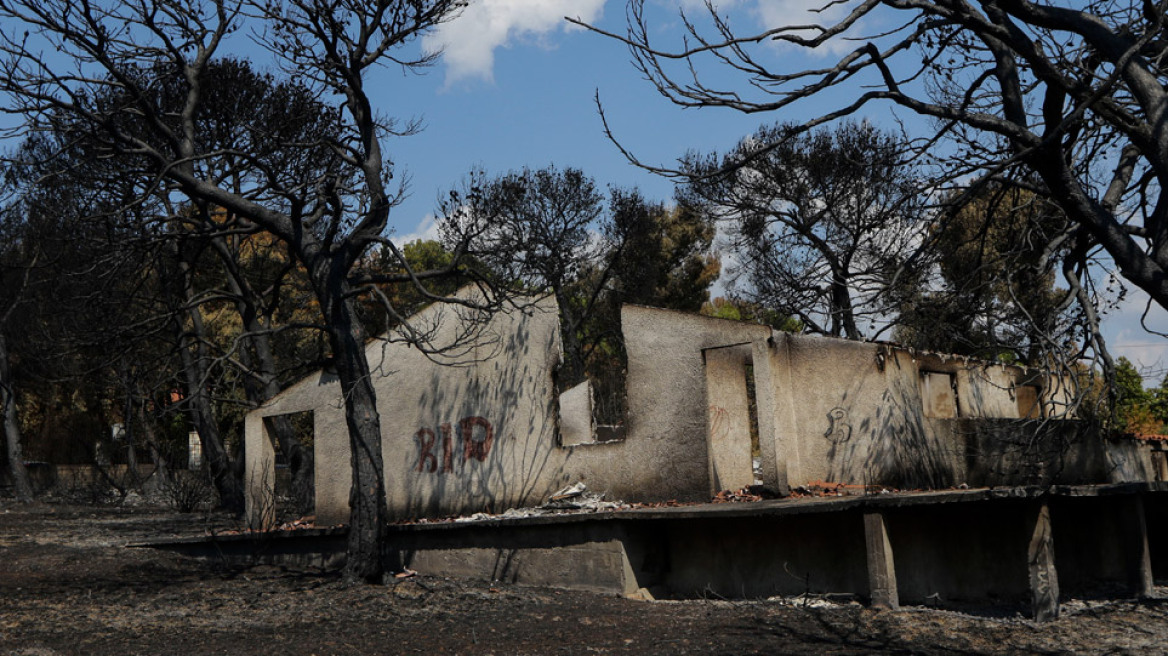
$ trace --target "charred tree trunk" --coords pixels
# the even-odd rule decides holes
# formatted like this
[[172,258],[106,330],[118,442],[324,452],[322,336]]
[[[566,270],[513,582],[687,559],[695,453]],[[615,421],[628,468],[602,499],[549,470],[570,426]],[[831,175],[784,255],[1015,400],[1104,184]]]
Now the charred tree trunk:
[[380,582],[387,566],[386,559],[388,512],[380,420],[373,381],[366,354],[364,329],[358,319],[350,291],[344,277],[324,274],[325,281],[315,281],[316,292],[326,319],[328,335],[333,351],[334,365],[341,385],[350,445],[353,478],[350,494],[350,520],[344,578],[354,581]]
[[126,430],[126,437],[127,442],[126,447],[127,469],[127,482],[129,487],[135,489],[140,489],[142,484],[142,480],[139,474],[139,467],[133,433],[131,430]]
[[855,318],[855,314],[846,280],[839,282],[833,282],[832,289],[833,334],[853,340],[860,340],[861,336]]
[[15,391],[8,362],[7,345],[4,333],[0,330],[0,414],[3,420],[6,454],[17,500],[23,502],[30,502],[34,496],[32,485],[24,463],[21,437],[17,414]]
[[141,489],[142,481],[139,475],[137,455],[135,445],[135,431],[133,425],[133,417],[134,397],[130,382],[126,380],[126,390],[123,413],[123,437],[126,441],[127,479],[129,486],[135,489]]

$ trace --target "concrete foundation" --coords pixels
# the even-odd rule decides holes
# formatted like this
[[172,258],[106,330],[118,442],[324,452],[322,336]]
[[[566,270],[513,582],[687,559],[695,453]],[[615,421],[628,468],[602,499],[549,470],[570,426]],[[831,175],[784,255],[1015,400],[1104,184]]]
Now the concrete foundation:
[[[653,509],[393,526],[390,531],[393,565],[432,575],[453,576],[629,595],[646,588],[655,598],[763,598],[779,595],[848,595],[884,607],[914,604],[960,608],[994,606],[1026,608],[1039,620],[1057,617],[1060,597],[1138,597],[1148,594],[1156,577],[1168,578],[1168,541],[1163,530],[1148,530],[1168,509],[1168,484],[1044,488],[1017,488],[698,505]],[[150,546],[241,560],[339,566],[344,551],[343,529],[295,532],[280,537],[226,536],[210,542],[174,541]]]
[[639,584],[630,564],[626,545],[633,543],[622,532],[622,527],[595,521],[564,524],[514,524],[499,526],[473,524],[449,526],[442,530],[429,530],[429,525],[417,531],[410,527],[399,527],[393,534],[393,556],[400,567],[424,573],[522,584],[625,594],[636,591]]

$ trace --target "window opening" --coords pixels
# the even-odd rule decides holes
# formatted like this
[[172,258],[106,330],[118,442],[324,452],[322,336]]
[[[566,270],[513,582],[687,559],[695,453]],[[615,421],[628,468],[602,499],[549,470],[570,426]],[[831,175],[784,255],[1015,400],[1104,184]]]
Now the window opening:
[[1038,386],[1032,385],[1020,385],[1015,387],[1014,392],[1019,418],[1026,419],[1041,419],[1043,416],[1043,409],[1041,401],[1041,390]]
[[923,413],[926,417],[943,418],[955,418],[959,416],[955,378],[952,373],[923,371],[920,378],[921,393],[923,405]]

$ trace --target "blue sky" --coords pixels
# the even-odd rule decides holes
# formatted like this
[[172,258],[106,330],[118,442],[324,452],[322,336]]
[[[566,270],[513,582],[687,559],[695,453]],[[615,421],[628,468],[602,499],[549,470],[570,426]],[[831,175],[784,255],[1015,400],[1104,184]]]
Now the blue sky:
[[[476,0],[461,16],[424,41],[424,47],[443,47],[444,57],[423,77],[387,70],[378,79],[377,103],[388,116],[423,116],[427,128],[422,134],[393,142],[388,150],[409,176],[411,195],[395,212],[391,225],[400,239],[431,236],[430,223],[438,198],[477,166],[493,174],[528,166],[579,167],[603,185],[638,186],[651,199],[670,200],[672,183],[629,164],[606,138],[592,97],[599,93],[613,130],[625,146],[647,163],[670,164],[688,150],[724,150],[765,122],[804,119],[825,111],[827,104],[814,100],[788,113],[749,116],[723,109],[683,110],[672,105],[638,75],[623,44],[569,25],[562,16],[573,15],[606,30],[623,33],[625,25],[624,3],[618,0]],[[1148,384],[1156,384],[1168,363],[1168,341],[1140,328],[1143,294],[1133,289],[1124,303],[1106,320],[1106,335],[1115,355],[1124,355],[1149,372]],[[778,21],[804,22],[807,0],[723,0],[735,26],[744,32]],[[693,0],[650,0],[651,32],[666,47],[679,44],[679,7],[699,16],[703,5]],[[779,65],[790,68],[832,54],[830,47],[810,56],[789,48],[767,46],[761,52]],[[875,107],[865,117],[891,128],[895,117],[888,107]],[[1168,315],[1159,310],[1150,315],[1149,326],[1168,332]]]
[[[424,233],[427,216],[433,213],[438,197],[477,166],[495,174],[527,166],[537,168],[550,164],[580,168],[604,185],[637,186],[651,199],[668,200],[672,193],[671,183],[629,164],[605,136],[593,97],[598,92],[615,135],[645,163],[669,165],[688,150],[725,150],[764,123],[800,119],[824,106],[809,103],[800,114],[749,116],[722,108],[684,110],[671,104],[637,74],[624,44],[569,24],[563,17],[570,15],[612,32],[625,33],[625,6],[622,0],[474,0],[462,15],[425,39],[422,47],[443,49],[443,59],[423,77],[387,69],[377,78],[385,83],[375,99],[389,116],[424,116],[426,130],[421,134],[394,142],[389,149],[410,177],[412,197],[394,213],[393,226],[402,238]],[[744,34],[780,20],[809,22],[798,14],[819,2],[806,0],[722,0],[721,4]],[[696,19],[706,14],[701,0],[650,0],[651,34],[669,49],[680,45],[680,8]],[[799,50],[768,45],[761,50],[764,58],[790,67],[808,59]],[[888,124],[892,115],[888,110],[870,118]]]
[[[656,93],[632,68],[626,48],[617,42],[568,24],[562,16],[575,15],[609,29],[624,31],[623,3],[598,1],[484,0],[472,4],[461,16],[423,44],[428,47],[444,46],[444,58],[422,78],[385,70],[386,87],[378,97],[384,112],[399,116],[423,115],[427,129],[421,134],[394,142],[389,149],[411,177],[411,198],[395,212],[394,226],[400,235],[418,234],[417,228],[434,210],[438,197],[477,166],[495,174],[527,166],[538,168],[549,164],[580,168],[604,185],[639,186],[650,198],[668,200],[672,193],[671,183],[630,165],[604,135],[593,97],[599,93],[614,130],[626,145],[647,161],[669,163],[690,149],[727,148],[759,125],[759,118],[726,111],[681,111]],[[675,20],[677,4],[662,14]]]

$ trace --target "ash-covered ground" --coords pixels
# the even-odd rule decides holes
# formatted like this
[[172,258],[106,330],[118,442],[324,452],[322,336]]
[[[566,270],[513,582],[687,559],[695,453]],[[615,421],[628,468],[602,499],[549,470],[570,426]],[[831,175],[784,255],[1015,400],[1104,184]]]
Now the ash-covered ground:
[[388,585],[346,585],[333,573],[261,566],[245,569],[229,568],[152,549],[127,548],[126,544],[232,528],[230,519],[220,516],[176,513],[152,507],[92,507],[45,504],[23,507],[0,499],[0,654],[337,654],[1006,654],[1168,654],[1168,600],[1162,587],[1156,599],[1140,601],[1067,601],[1061,619],[1040,625],[1020,616],[911,608],[898,612],[874,611],[855,604],[706,600],[649,603],[604,595],[430,577],[405,578]]

